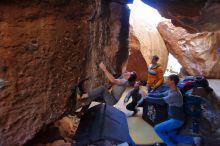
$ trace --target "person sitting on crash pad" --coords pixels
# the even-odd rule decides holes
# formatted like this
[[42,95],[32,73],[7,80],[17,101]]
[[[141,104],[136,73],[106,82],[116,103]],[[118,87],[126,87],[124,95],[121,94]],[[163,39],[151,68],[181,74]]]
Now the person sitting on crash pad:
[[170,89],[167,91],[160,94],[150,94],[151,98],[149,96],[145,99],[149,102],[157,104],[168,104],[168,114],[169,120],[163,122],[156,125],[155,126],[154,128],[159,137],[169,146],[176,146],[177,143],[181,143],[199,146],[200,145],[199,138],[200,137],[195,137],[188,135],[182,135],[178,134],[178,130],[183,126],[185,119],[185,115],[183,109],[183,97],[181,93],[177,87],[178,81],[179,83],[179,77],[174,74],[169,76],[166,82]]
[[155,89],[161,85],[161,83],[162,85],[164,80],[163,77],[163,72],[162,68],[160,64],[158,64],[159,58],[157,55],[154,55],[152,58],[151,63],[148,68],[148,78],[147,82],[148,92],[150,92],[150,91]]
[[140,90],[140,86],[143,84],[139,81],[136,81],[134,85],[133,89],[129,90],[128,94],[127,95],[124,100],[124,104],[126,104],[129,100],[131,96],[132,98],[132,100],[126,107],[127,110],[133,111],[133,112],[132,116],[136,115],[137,111],[138,113],[137,107],[141,106],[142,102],[143,104],[144,97],[146,97],[146,92],[141,89]]
[[81,110],[81,114],[83,114],[89,107],[92,101],[98,101],[103,102],[109,105],[115,105],[119,100],[125,90],[128,86],[133,86],[135,82],[137,77],[136,72],[132,71],[133,72],[126,72],[122,73],[121,77],[117,78],[114,77],[107,69],[105,65],[101,62],[99,65],[100,69],[104,72],[105,76],[106,76],[113,86],[111,92],[110,92],[103,86],[98,87],[94,89],[93,89],[87,93],[82,95],[81,99],[86,99],[83,106]]

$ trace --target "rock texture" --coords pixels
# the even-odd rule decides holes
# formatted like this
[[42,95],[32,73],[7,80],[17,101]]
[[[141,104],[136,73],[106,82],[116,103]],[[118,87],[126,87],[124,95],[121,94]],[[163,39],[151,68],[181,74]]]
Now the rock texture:
[[151,6],[155,8],[159,11],[161,15],[167,18],[172,19],[172,23],[176,25],[176,26],[180,26],[185,28],[189,31],[194,33],[200,31],[198,32],[207,31],[216,31],[220,29],[220,5],[219,0],[192,0],[188,1],[178,0],[142,0],[142,1]]
[[49,143],[45,145],[41,144],[35,146],[72,146],[72,144],[70,143],[68,143],[63,140],[57,140],[51,143]]
[[131,15],[131,25],[133,29],[134,35],[135,36],[136,36],[140,43],[140,50],[147,64],[150,64],[151,62],[151,57],[154,55],[158,55],[160,59],[159,62],[162,66],[165,72],[168,60],[168,52],[165,44],[160,34],[157,30],[156,26],[154,26],[150,24],[145,20],[135,16]]
[[[61,117],[67,109],[67,103],[71,94],[71,88],[79,79],[89,75],[93,78],[89,85],[90,88],[99,84],[106,82],[106,78],[102,75],[98,74],[98,70],[96,64],[102,61],[108,65],[115,74],[119,74],[121,66],[127,56],[128,48],[127,38],[129,26],[128,27],[129,12],[125,4],[110,2],[111,1],[91,0],[90,1],[84,0],[47,0],[43,1],[37,0],[24,1],[13,0],[9,1],[0,2],[0,136],[0,145],[5,146],[19,146],[24,144],[36,134],[43,127]],[[75,104],[75,97],[72,98],[73,104]]]
[[140,43],[136,36],[134,36],[133,32],[130,27],[129,40],[129,53],[128,60],[126,65],[127,65],[126,69],[129,71],[136,71],[136,72],[138,76],[138,80],[142,80],[147,81],[147,75],[148,77],[147,68],[147,64],[140,50]]
[[207,32],[191,34],[187,32],[188,31],[183,28],[179,27],[175,27],[172,23],[167,21],[168,22],[161,22],[158,26],[158,30],[166,43],[167,47],[172,54],[177,58],[180,63],[184,68],[190,75],[202,75],[208,78],[220,78],[219,70],[220,68],[220,54],[219,50],[220,46],[220,33],[219,31],[213,32]]
[[120,76],[121,71],[122,67],[122,63],[127,59],[128,55],[128,44],[129,22],[130,11],[125,3],[121,4],[119,2],[123,0],[117,0],[117,3],[111,2],[113,3],[108,3],[108,1],[104,1],[98,2],[94,5],[93,9],[95,9],[95,11],[90,19],[90,25],[89,25],[91,37],[90,38],[90,47],[87,51],[88,53],[87,57],[86,70],[86,76],[90,77],[90,80],[86,84],[86,88],[90,89],[95,86],[106,83],[106,80],[101,80],[95,77],[99,76],[104,78],[104,74],[98,69],[98,65],[102,60],[106,64],[109,70],[116,76]]
[[37,135],[34,139],[25,144],[25,146],[61,146],[65,145],[71,146],[72,140],[78,126],[80,119],[76,118],[78,117],[68,115],[68,116],[62,118],[51,125],[49,125],[46,129],[42,129]]

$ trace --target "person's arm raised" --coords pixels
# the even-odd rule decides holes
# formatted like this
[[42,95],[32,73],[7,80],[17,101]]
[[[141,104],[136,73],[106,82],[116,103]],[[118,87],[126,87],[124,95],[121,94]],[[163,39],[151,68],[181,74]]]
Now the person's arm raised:
[[118,79],[115,79],[115,78],[107,69],[104,63],[102,61],[99,65],[100,69],[104,72],[109,81],[113,84],[120,85],[124,83],[120,80]]

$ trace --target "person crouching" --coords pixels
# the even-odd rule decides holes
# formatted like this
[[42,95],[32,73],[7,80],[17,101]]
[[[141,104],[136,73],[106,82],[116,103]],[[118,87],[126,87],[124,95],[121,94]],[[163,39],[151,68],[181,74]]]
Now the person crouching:
[[133,89],[129,90],[128,94],[127,95],[124,100],[124,104],[129,103],[128,102],[129,100],[132,96],[132,101],[128,104],[127,104],[126,109],[130,111],[134,111],[133,112],[132,116],[136,115],[138,111],[137,107],[141,106],[141,105],[143,102],[145,95],[146,97],[146,92],[144,90],[140,89],[140,86],[143,84],[139,81],[136,81],[134,85]]
[[157,97],[163,97],[161,98],[152,98],[153,95],[151,93],[151,97],[147,97],[146,99],[148,102],[151,98],[152,102],[154,100],[158,102],[164,102],[168,104],[168,112],[169,120],[163,122],[156,125],[155,126],[154,128],[159,137],[168,145],[166,146],[175,146],[179,143],[182,143],[192,145],[200,146],[200,137],[194,137],[191,135],[182,135],[178,133],[178,131],[183,125],[185,121],[185,114],[183,108],[183,97],[181,93],[177,87],[178,81],[179,83],[179,77],[174,74],[169,76],[166,82],[167,84],[170,88],[171,89],[167,91],[162,93]]

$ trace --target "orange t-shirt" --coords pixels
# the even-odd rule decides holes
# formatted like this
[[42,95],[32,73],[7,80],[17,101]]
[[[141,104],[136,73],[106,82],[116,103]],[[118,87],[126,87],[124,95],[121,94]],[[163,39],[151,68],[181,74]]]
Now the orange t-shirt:
[[[161,65],[158,64],[156,67],[151,68],[151,72],[152,71],[151,73],[148,68],[148,81],[147,82],[148,86],[152,87],[156,85],[158,81],[161,81],[159,80],[163,79],[163,71]],[[151,66],[152,65],[148,66],[151,67]]]

